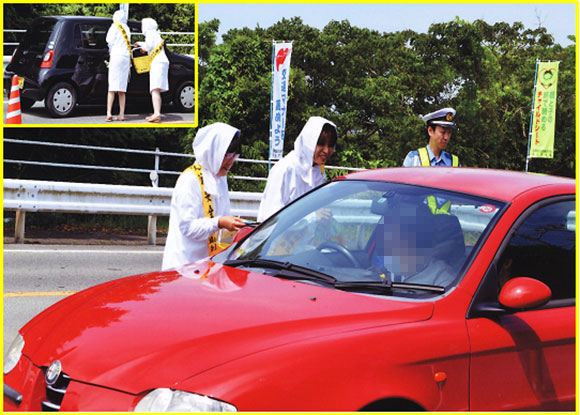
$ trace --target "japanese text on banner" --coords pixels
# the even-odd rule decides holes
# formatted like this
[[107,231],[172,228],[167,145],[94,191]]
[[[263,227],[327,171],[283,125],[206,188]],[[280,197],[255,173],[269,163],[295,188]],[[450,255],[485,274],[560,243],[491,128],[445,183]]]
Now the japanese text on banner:
[[272,68],[272,91],[271,114],[270,137],[270,154],[269,158],[273,160],[278,160],[283,157],[284,139],[289,82],[290,70],[290,63],[292,47],[292,43],[274,43],[273,63]]
[[555,122],[557,95],[557,88],[558,70],[559,62],[540,62],[538,68],[538,72],[535,92],[533,113],[531,130],[530,157],[537,158],[553,158]]

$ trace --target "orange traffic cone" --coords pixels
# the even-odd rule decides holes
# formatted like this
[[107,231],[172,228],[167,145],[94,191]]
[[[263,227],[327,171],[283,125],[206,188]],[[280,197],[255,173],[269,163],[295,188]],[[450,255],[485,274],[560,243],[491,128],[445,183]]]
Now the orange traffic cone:
[[13,77],[10,95],[7,112],[6,119],[6,124],[21,124],[22,121],[21,116],[21,111],[20,98],[18,78],[15,74]]

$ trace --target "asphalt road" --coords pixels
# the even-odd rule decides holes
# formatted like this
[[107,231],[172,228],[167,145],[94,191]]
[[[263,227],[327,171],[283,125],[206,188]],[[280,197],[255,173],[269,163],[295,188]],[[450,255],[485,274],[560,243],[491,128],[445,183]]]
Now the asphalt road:
[[20,328],[38,313],[65,297],[88,287],[122,277],[159,270],[161,266],[163,246],[82,246],[60,245],[4,245],[4,271],[3,275],[4,301],[4,331],[3,346],[5,351]]
[[[162,106],[162,122],[152,124],[144,119],[151,114],[151,110],[150,105],[143,105],[135,106],[128,103],[124,122],[115,121],[111,122],[105,122],[106,110],[105,105],[87,105],[77,106],[71,116],[63,118],[54,118],[46,111],[43,100],[34,104],[32,108],[22,113],[22,124],[32,125],[33,124],[56,124],[63,125],[86,124],[100,124],[114,126],[123,126],[129,124],[154,125],[172,124],[184,124],[190,127],[194,125],[194,113],[183,113],[175,112],[173,106],[170,104]],[[6,118],[8,102],[4,96],[4,122],[6,122]],[[118,110],[115,111],[112,114],[117,114]]]

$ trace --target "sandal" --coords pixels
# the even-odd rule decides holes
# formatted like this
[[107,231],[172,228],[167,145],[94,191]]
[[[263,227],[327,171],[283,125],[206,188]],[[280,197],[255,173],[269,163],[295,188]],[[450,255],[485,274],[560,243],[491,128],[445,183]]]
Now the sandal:
[[161,116],[151,116],[146,118],[148,122],[160,122],[161,118]]
[[111,116],[107,116],[105,120],[107,122],[111,122],[113,121],[113,117]]
[[123,117],[117,116],[116,118],[115,116],[115,121],[125,121],[125,118]]

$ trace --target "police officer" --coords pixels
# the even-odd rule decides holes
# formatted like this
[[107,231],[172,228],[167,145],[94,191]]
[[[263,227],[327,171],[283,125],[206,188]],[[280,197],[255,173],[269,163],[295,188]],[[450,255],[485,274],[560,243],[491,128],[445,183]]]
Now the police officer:
[[427,146],[423,148],[409,152],[403,163],[403,167],[412,167],[421,166],[426,167],[430,166],[457,167],[461,166],[458,157],[447,152],[445,150],[451,138],[452,131],[457,128],[454,119],[456,111],[452,108],[444,108],[421,117],[427,123],[427,132],[429,136],[429,142]]
[[[445,167],[457,167],[461,166],[458,157],[445,151],[451,137],[453,130],[457,128],[454,119],[456,111],[452,108],[443,108],[422,117],[427,125],[427,132],[429,136],[429,141],[428,146],[409,152],[403,163],[403,167],[415,167],[419,166],[426,167],[432,166]],[[451,205],[451,202],[437,198],[433,196],[428,196],[426,200],[428,206],[433,214],[449,214]]]

